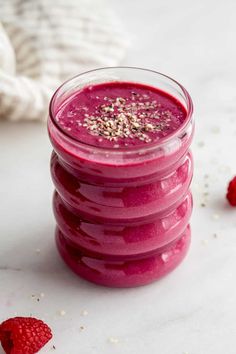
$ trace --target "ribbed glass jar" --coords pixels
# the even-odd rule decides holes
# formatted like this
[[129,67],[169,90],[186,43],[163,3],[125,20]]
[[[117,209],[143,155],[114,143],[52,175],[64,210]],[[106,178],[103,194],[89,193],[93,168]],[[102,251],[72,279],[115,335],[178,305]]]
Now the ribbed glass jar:
[[[193,172],[192,156],[189,150],[194,130],[192,115],[192,101],[186,90],[179,83],[164,75],[153,71],[127,67],[115,67],[95,70],[79,75],[63,84],[55,93],[51,100],[48,124],[49,135],[54,149],[51,158],[51,173],[55,188],[53,203],[54,212],[57,224],[56,233],[57,246],[64,261],[80,276],[90,281],[107,286],[120,287],[129,287],[143,285],[158,279],[173,270],[183,259],[188,249],[190,241],[190,231],[189,220],[192,209],[192,199],[189,188]],[[66,99],[79,90],[94,84],[116,81],[139,83],[155,87],[174,97],[184,106],[187,113],[185,121],[174,133],[168,135],[157,142],[146,144],[146,146],[114,149],[91,145],[74,138],[62,129],[55,118],[58,110]]]

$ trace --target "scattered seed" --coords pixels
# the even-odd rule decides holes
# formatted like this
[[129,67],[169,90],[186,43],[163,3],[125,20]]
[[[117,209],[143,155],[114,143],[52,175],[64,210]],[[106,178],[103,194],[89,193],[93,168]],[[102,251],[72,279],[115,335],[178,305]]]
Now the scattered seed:
[[146,124],[145,130],[148,131],[153,131],[154,130],[154,126],[152,124],[148,123],[149,124]]
[[110,337],[109,336],[108,341],[113,344],[117,344],[119,341],[119,339],[115,337]]
[[214,220],[218,220],[219,218],[219,214],[216,214],[216,213],[212,215],[212,217]]
[[88,311],[86,310],[84,310],[81,312],[81,316],[87,316],[88,315]]
[[66,315],[66,311],[64,310],[60,310],[59,313],[60,316],[65,316]]
[[206,239],[205,239],[201,241],[203,245],[207,245],[209,241]]

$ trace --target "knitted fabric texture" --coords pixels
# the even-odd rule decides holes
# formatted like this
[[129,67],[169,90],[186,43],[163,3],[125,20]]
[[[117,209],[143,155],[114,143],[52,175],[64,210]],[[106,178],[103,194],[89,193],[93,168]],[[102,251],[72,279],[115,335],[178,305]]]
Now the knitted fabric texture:
[[119,64],[124,55],[128,44],[119,22],[108,7],[108,3],[103,0],[59,0],[55,1],[49,0],[14,0],[8,1],[0,0],[0,115],[0,119],[23,120],[46,120],[49,100],[54,90],[65,80],[84,71],[103,66],[111,66]]

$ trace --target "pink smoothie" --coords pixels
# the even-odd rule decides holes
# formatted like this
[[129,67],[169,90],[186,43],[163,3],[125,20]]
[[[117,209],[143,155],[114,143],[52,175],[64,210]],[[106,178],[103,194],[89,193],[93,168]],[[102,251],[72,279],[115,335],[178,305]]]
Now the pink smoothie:
[[110,82],[86,87],[81,91],[77,92],[66,100],[59,109],[56,116],[56,121],[61,128],[72,137],[92,145],[117,149],[121,148],[138,147],[147,143],[156,142],[162,138],[171,134],[181,126],[186,118],[186,110],[175,98],[155,88],[139,84],[120,82]]
[[124,287],[143,285],[151,282],[170,272],[180,263],[187,251],[190,240],[189,220],[192,208],[192,200],[189,188],[192,176],[192,157],[188,150],[192,137],[192,129],[181,129],[186,126],[187,112],[183,105],[175,98],[169,94],[153,87],[131,82],[109,82],[88,86],[77,90],[54,106],[53,116],[48,123],[49,133],[54,149],[51,160],[51,173],[56,190],[53,200],[54,212],[57,223],[56,236],[58,249],[66,263],[78,274],[86,279],[102,285]]

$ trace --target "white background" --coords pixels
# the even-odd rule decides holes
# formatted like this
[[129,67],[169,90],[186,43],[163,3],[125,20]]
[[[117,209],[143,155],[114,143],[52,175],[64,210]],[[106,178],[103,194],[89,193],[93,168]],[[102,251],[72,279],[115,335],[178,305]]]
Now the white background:
[[[213,354],[236,354],[236,209],[230,208],[225,201],[225,192],[228,181],[236,172],[236,2],[232,0],[219,1],[201,0],[196,1],[184,0],[173,1],[137,0],[121,1],[111,0],[110,4],[121,18],[132,39],[131,45],[123,64],[145,67],[158,70],[176,78],[190,91],[195,105],[196,133],[193,148],[195,159],[195,175],[192,187],[195,203],[192,221],[192,246],[186,260],[174,273],[157,283],[141,288],[125,290],[99,287],[81,280],[66,268],[56,252],[53,239],[54,223],[51,206],[52,185],[49,172],[50,147],[45,125],[25,123],[16,124],[4,122],[0,124],[0,321],[16,314],[43,318],[53,328],[54,338],[41,353],[76,354]],[[89,311],[87,316],[80,315],[83,310]],[[210,192],[206,201],[203,192]],[[119,343],[111,343],[112,336]],[[65,316],[59,314],[63,309]]]

